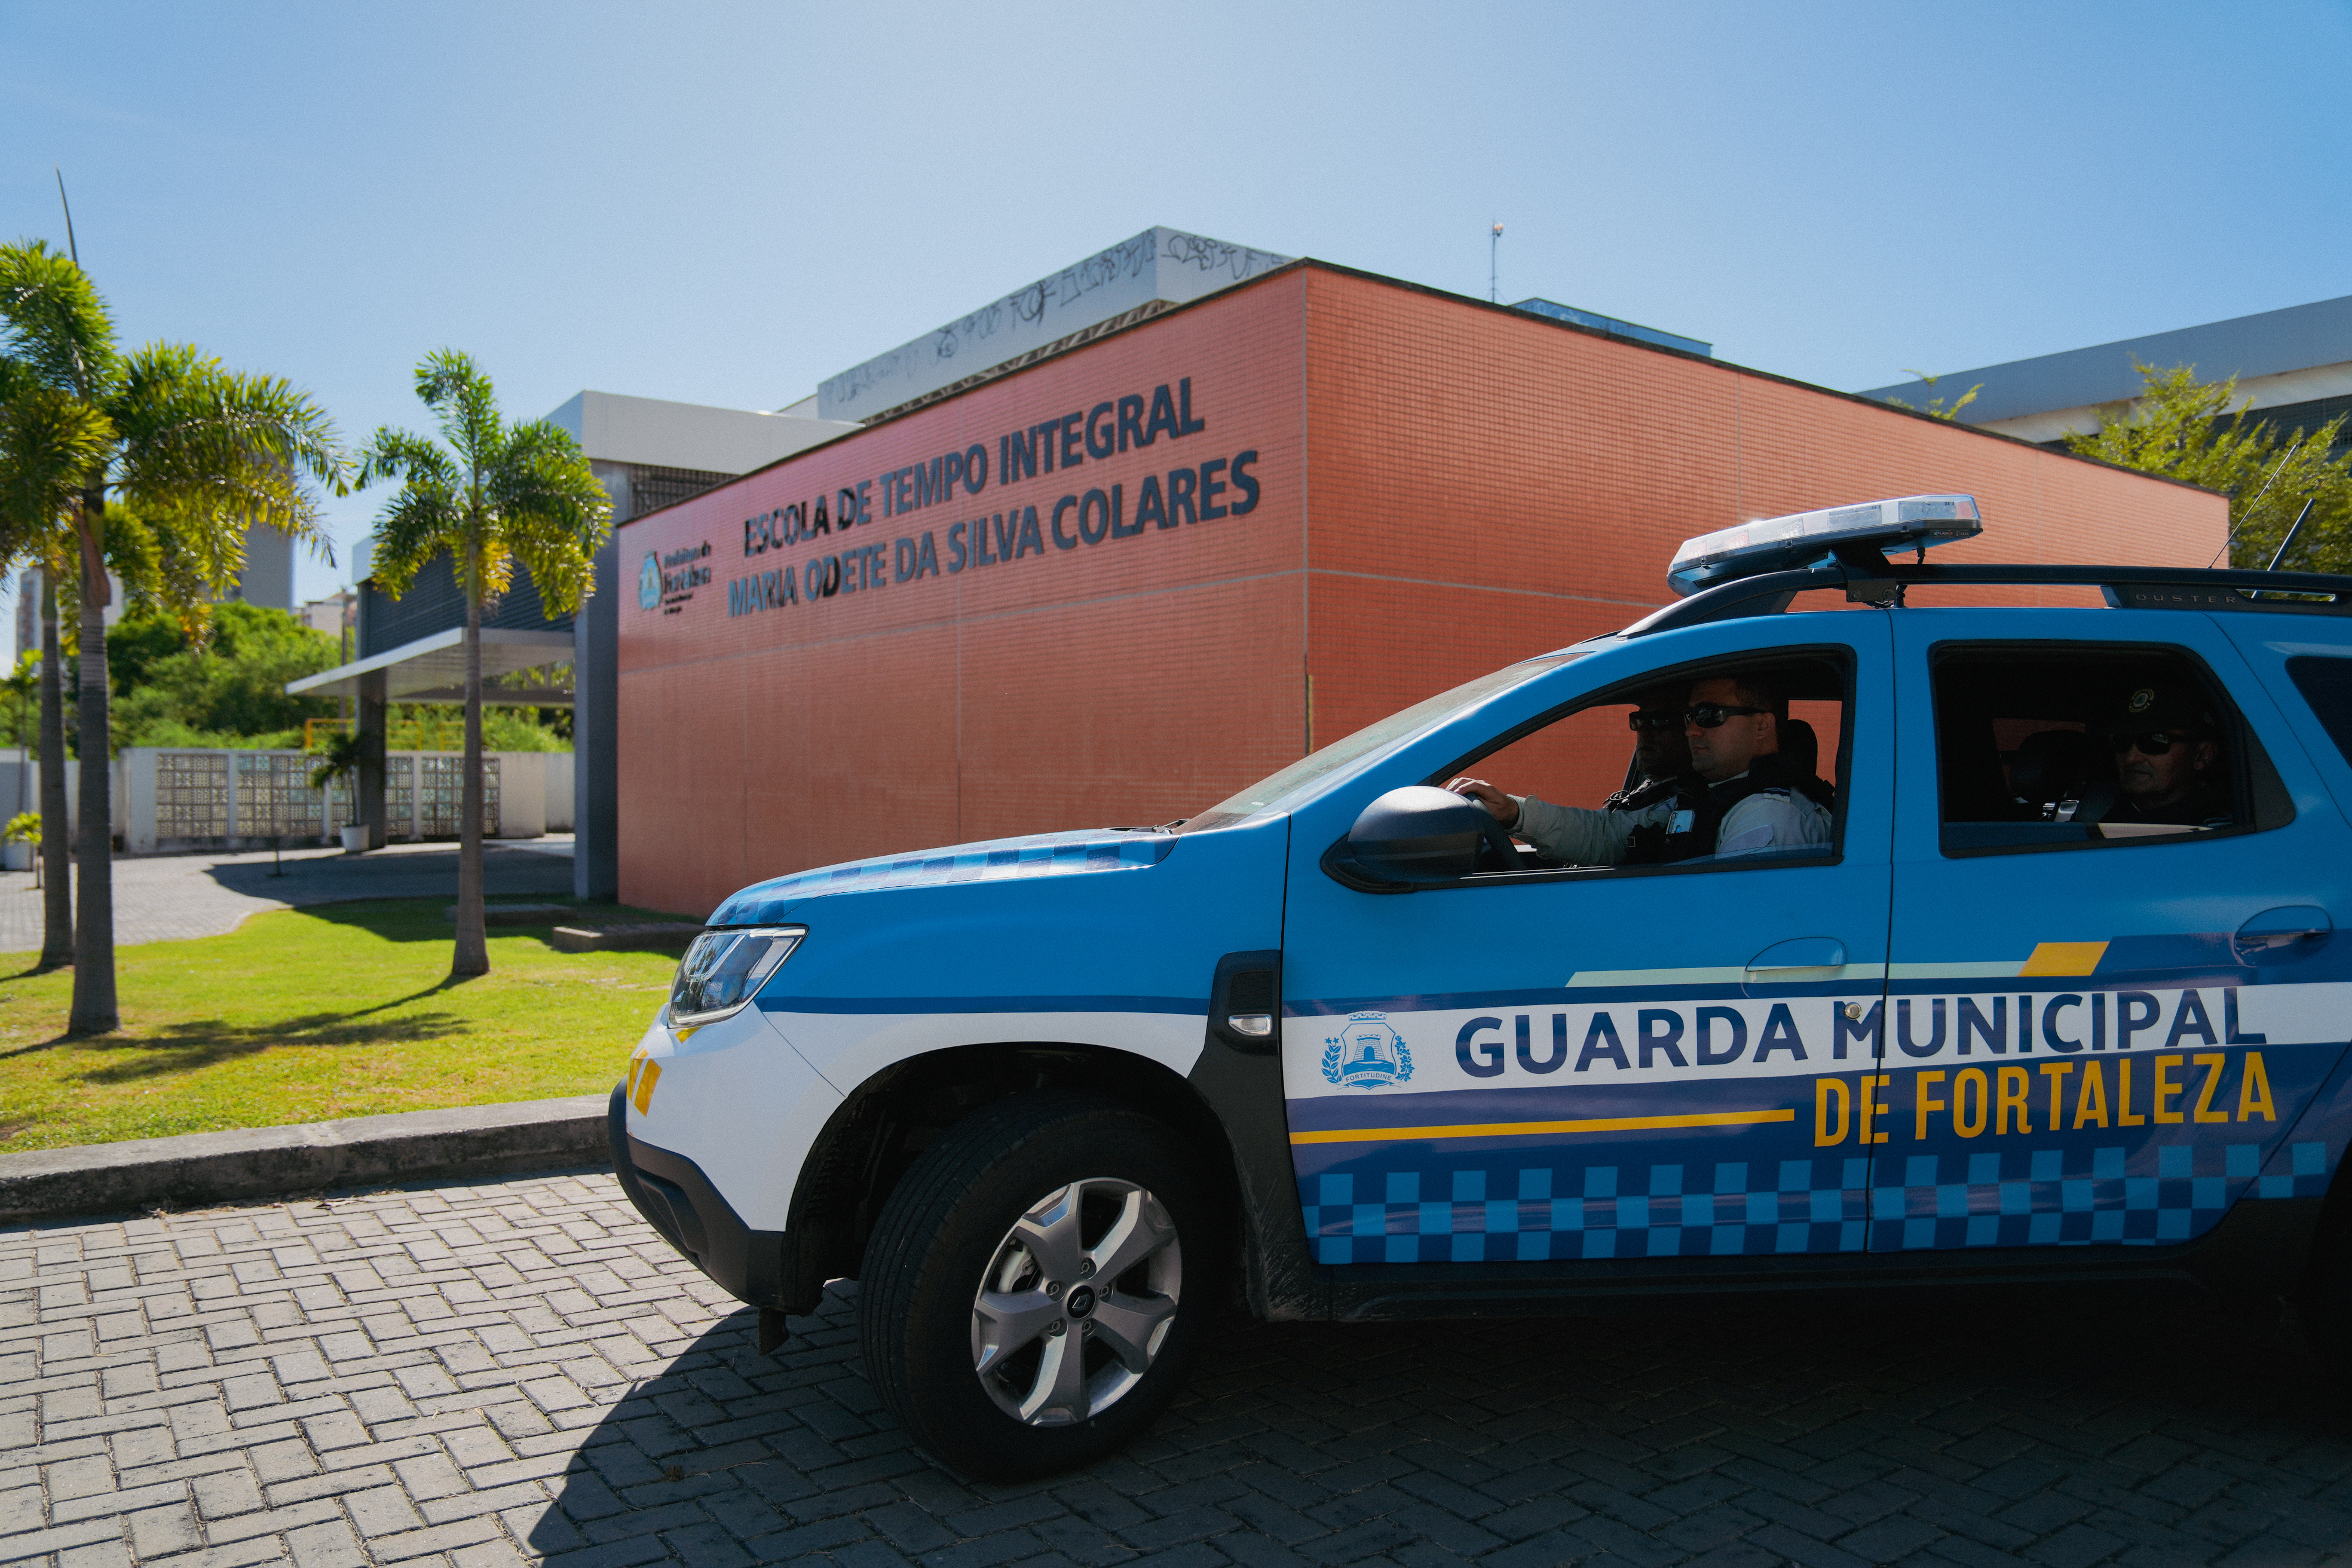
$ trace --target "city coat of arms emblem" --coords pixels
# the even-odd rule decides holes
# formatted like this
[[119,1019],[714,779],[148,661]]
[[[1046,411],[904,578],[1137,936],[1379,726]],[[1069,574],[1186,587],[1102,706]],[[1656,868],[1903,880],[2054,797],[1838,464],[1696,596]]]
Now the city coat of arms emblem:
[[649,610],[658,607],[662,593],[661,571],[656,554],[649,552],[645,558],[641,568],[638,594],[641,609]]
[[1321,1068],[1326,1079],[1335,1084],[1370,1089],[1409,1080],[1413,1069],[1411,1049],[1387,1021],[1384,1012],[1354,1012],[1341,1034],[1328,1037]]

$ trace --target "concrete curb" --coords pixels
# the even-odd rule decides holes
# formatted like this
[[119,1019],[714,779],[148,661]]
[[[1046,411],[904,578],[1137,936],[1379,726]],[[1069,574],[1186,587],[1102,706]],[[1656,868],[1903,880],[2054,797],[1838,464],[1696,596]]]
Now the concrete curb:
[[552,931],[551,944],[557,952],[580,952],[602,951],[681,951],[707,929],[698,922],[640,922],[586,926],[557,925]]
[[611,1163],[606,1097],[595,1095],[396,1114],[0,1154],[0,1224],[16,1225],[67,1217],[201,1205],[347,1186]]
[[[578,912],[578,906],[569,903],[533,902],[530,903],[485,903],[484,925],[495,927],[551,924],[562,918]],[[453,904],[444,908],[443,919],[446,923],[455,924],[458,918],[458,907]]]

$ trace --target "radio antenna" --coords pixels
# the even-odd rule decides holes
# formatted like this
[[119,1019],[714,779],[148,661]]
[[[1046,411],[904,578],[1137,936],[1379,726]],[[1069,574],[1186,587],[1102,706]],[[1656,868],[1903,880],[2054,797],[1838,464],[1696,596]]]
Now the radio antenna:
[[1490,302],[1499,303],[1498,279],[1498,254],[1499,241],[1504,232],[1504,225],[1498,221],[1492,225],[1490,235]]
[[2270,572],[2276,572],[2294,542],[2296,537],[2315,503],[2316,495],[2307,500],[2265,569]]
[[68,233],[69,254],[75,267],[79,270],[78,245],[76,241],[66,189],[63,183],[61,169],[53,163],[53,171],[56,175]]
[[2237,532],[2285,467],[2305,442],[2299,437],[2281,458],[2263,485],[2243,509],[2240,509],[2237,520],[2231,522],[2222,544],[2209,563],[2210,570],[2234,543]]

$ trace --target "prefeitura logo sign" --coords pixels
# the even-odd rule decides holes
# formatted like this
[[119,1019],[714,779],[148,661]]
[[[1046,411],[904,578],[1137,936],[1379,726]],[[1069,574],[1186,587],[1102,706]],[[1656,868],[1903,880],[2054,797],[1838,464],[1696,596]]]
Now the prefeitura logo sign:
[[1410,1047],[1388,1023],[1384,1012],[1352,1013],[1343,1034],[1328,1037],[1321,1068],[1327,1080],[1339,1085],[1370,1089],[1385,1087],[1411,1079],[1413,1068]]
[[641,609],[650,611],[658,607],[665,615],[678,614],[692,598],[696,588],[712,582],[712,567],[703,563],[712,552],[707,541],[657,556],[648,552],[641,568],[638,595]]

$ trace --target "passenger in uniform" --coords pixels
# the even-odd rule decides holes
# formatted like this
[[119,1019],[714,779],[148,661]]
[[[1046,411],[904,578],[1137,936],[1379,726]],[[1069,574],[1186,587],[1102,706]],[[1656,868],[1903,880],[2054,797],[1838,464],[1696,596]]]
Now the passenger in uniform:
[[1553,859],[1578,865],[1668,863],[1710,855],[1737,856],[1830,842],[1832,787],[1780,754],[1788,704],[1778,689],[1756,676],[1701,679],[1691,688],[1681,719],[1691,773],[1614,795],[1601,810],[1559,806],[1531,796],[1511,796],[1480,778],[1459,777],[1446,787],[1480,802],[1508,829]]
[[2225,827],[2234,821],[2229,795],[2219,778],[2220,749],[2214,737],[2219,728],[2201,698],[2175,684],[2137,686],[2126,698],[2121,713],[2105,728],[2114,749],[2116,777],[2116,804],[2100,817],[2103,822]]
[[1627,717],[1636,739],[1633,763],[1637,783],[1611,794],[1600,809],[1626,815],[1633,820],[1628,858],[1635,861],[1658,860],[1675,810],[1687,806],[1691,796],[1704,793],[1706,786],[1692,769],[1685,721],[1685,687],[1660,687],[1637,694],[1637,706]]

